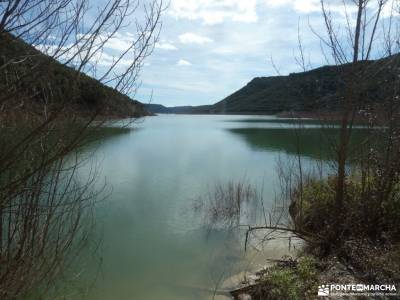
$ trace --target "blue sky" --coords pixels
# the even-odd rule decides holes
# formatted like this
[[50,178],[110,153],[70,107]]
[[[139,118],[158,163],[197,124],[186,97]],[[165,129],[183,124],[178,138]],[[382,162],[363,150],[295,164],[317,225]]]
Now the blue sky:
[[[149,102],[158,103],[168,106],[193,105],[201,105],[215,103],[242,87],[254,77],[278,75],[271,61],[271,57],[282,75],[301,70],[295,59],[298,54],[298,31],[300,33],[307,60],[313,68],[327,63],[321,52],[319,39],[311,31],[310,26],[319,32],[324,32],[320,4],[320,0],[171,0],[170,6],[165,12],[162,19],[163,23],[160,39],[151,57],[146,59],[141,75],[142,84],[135,97],[138,101]],[[338,24],[346,22],[342,0],[329,0],[329,6]],[[114,50],[123,49],[125,39],[129,38],[130,33],[128,27],[125,32],[119,33],[113,43]],[[356,11],[349,5],[347,8],[350,15]]]
[[[243,86],[254,77],[277,75],[271,63],[271,56],[282,74],[298,70],[293,56],[297,46],[297,33],[299,18],[304,18],[304,25],[307,25],[308,15],[315,14],[320,17],[319,1],[296,1],[301,2],[317,3],[318,7],[311,6],[304,9],[298,9],[291,1],[241,0],[226,1],[214,0],[197,1],[187,0],[173,0],[163,18],[163,26],[159,44],[151,57],[147,60],[141,76],[143,84],[137,95],[138,99],[145,102],[153,92],[153,103],[160,103],[168,106],[179,105],[199,105],[215,103]],[[313,57],[315,64],[320,64],[321,57]]]

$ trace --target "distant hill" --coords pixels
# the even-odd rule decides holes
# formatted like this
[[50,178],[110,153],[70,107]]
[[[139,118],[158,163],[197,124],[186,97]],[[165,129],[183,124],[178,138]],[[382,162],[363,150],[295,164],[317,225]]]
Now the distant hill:
[[[349,72],[350,65],[342,65],[340,66],[325,66],[307,72],[295,73],[285,76],[263,77],[255,78],[244,87],[217,103],[211,106],[209,113],[249,113],[274,114],[289,111],[295,111],[312,112],[317,110],[336,111],[339,107],[337,102],[344,90],[345,80],[345,74]],[[385,94],[389,85],[392,86],[389,90],[394,90],[392,89],[398,73],[395,67],[399,65],[399,56],[392,56],[392,57],[376,61],[365,61],[361,62],[356,66],[359,72],[366,72],[368,76],[363,76],[358,88],[363,98],[364,103],[375,103],[380,101]]]
[[340,73],[337,67],[326,66],[309,72],[293,74],[286,76],[260,77],[253,79],[245,86],[212,106],[210,112],[221,113],[254,113],[273,114],[285,111],[310,111],[315,110],[328,103],[323,99],[336,94],[338,87],[341,83]]
[[151,113],[170,113],[170,108],[167,107],[163,105],[159,104],[145,104],[145,109]]
[[148,112],[152,113],[171,114],[197,114],[204,113],[208,114],[211,107],[210,105],[200,106],[183,106],[167,107],[163,105],[159,104],[144,104],[145,108]]
[[[16,80],[12,87],[17,89],[14,99],[20,102],[18,108],[21,110],[25,109],[31,111],[40,110],[43,106],[43,102],[46,98],[46,94],[51,93],[52,103],[45,103],[51,108],[57,109],[62,107],[63,111],[78,112],[83,114],[96,112],[100,115],[114,117],[136,117],[148,114],[142,103],[134,100],[112,88],[102,84],[97,80],[76,71],[43,54],[33,47],[23,41],[12,36],[9,33],[0,34],[0,66],[8,65],[0,71],[0,91],[5,91],[10,87],[7,83],[11,80]],[[18,60],[25,57],[24,61],[17,64],[6,64],[12,60]],[[13,99],[9,99],[8,105],[12,105]]]
[[[197,107],[181,107],[178,111],[174,108],[166,108],[167,110],[193,114],[198,113],[221,114],[276,114],[289,111],[297,112],[334,111],[339,108],[338,102],[344,90],[345,80],[345,74],[349,72],[350,64],[340,66],[324,66],[307,72],[295,73],[285,76],[258,77],[250,81],[247,85],[220,101],[212,105]],[[362,72],[368,70],[368,76],[359,84],[364,103],[369,104],[378,103],[387,90],[393,90],[393,84],[398,74],[399,56],[394,56],[378,61],[361,61],[357,66],[358,71]]]

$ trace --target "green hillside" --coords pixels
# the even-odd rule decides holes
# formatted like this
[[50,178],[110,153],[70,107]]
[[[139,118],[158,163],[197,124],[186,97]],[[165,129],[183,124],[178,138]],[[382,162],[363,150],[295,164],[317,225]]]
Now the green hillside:
[[[251,81],[244,87],[217,103],[211,106],[210,113],[254,113],[273,114],[288,111],[299,111],[310,112],[320,110],[334,111],[338,109],[339,99],[343,96],[344,88],[346,84],[346,76],[350,71],[350,65],[344,65],[340,66],[326,66],[306,72],[298,73],[294,73],[287,76],[263,77],[256,78]],[[373,104],[381,101],[386,95],[388,91],[393,89],[393,82],[395,82],[397,66],[399,65],[399,56],[394,56],[378,61],[368,61],[360,62],[357,66],[357,73],[360,74],[360,79],[357,83],[357,94],[363,99],[355,99],[361,101],[366,104]]]
[[326,104],[326,98],[336,93],[340,82],[339,70],[335,67],[324,67],[305,73],[291,74],[287,76],[262,77],[254,78],[244,87],[212,106],[211,112],[226,113],[238,113],[242,112],[251,113],[277,113],[290,110],[297,111],[312,111]]
[[210,105],[196,106],[183,106],[167,107],[163,105],[159,104],[145,104],[145,108],[148,112],[152,113],[171,114],[208,114],[211,107]]
[[[295,73],[285,76],[258,77],[250,81],[247,85],[213,105],[192,107],[165,107],[157,112],[199,114],[275,114],[286,112],[300,112],[305,115],[318,111],[336,112],[341,107],[340,100],[344,95],[346,83],[346,77],[351,71],[352,66],[348,64],[339,66],[324,66],[307,72]],[[374,105],[381,102],[389,93],[393,93],[400,63],[400,56],[396,55],[376,61],[365,61],[359,62],[355,69],[358,78],[352,80],[357,90],[356,96],[360,108],[364,105]],[[155,110],[159,107],[154,106]]]
[[[90,77],[74,70],[43,54],[23,41],[5,33],[0,35],[0,64],[3,68],[0,74],[0,90],[8,92],[8,98],[4,105],[14,106],[18,100],[18,109],[30,111],[41,110],[45,101],[48,109],[58,110],[62,109],[63,112],[78,112],[82,114],[90,114],[95,112],[102,116],[113,117],[137,117],[147,114],[143,104],[128,97]],[[12,60],[20,62],[16,64],[9,64]],[[46,99],[51,99],[49,104]]]

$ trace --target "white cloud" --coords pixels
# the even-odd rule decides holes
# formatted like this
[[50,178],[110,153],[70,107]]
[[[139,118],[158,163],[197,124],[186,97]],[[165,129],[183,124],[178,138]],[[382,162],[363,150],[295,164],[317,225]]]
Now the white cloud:
[[289,5],[298,12],[303,13],[310,13],[312,12],[321,11],[321,4],[320,0],[266,0],[266,2],[267,6],[272,7],[280,7]]
[[[77,44],[68,44],[59,48],[56,44],[41,44],[35,45],[36,49],[62,62],[72,61],[70,63],[78,65],[82,63],[82,59],[89,55],[90,57],[87,65],[94,65],[104,67],[110,67],[118,60],[116,68],[127,67],[133,64],[135,60],[128,58],[128,57],[133,55],[134,47],[124,57],[120,58],[122,52],[127,50],[132,44],[127,40],[132,38],[126,37],[119,33],[116,33],[114,37],[109,39],[104,45],[104,50],[100,51],[95,51],[97,46],[91,49],[89,54],[87,53],[88,49],[84,45],[83,41]],[[99,35],[96,41],[99,45],[106,39],[106,35]]]
[[178,66],[190,66],[193,64],[188,61],[183,59],[182,59],[180,59],[177,63]]
[[[128,33],[124,34],[118,33],[116,33],[113,37],[108,40],[104,46],[106,48],[119,51],[124,51],[128,49],[130,47],[132,47],[132,43],[134,42],[134,38],[132,34]],[[105,36],[101,36],[100,35],[99,40],[101,40],[105,39]]]
[[387,18],[391,16],[392,15],[398,17],[400,16],[400,3],[396,1],[399,1],[397,0],[389,0],[386,4],[382,12],[382,16],[385,18]]
[[[289,7],[293,9],[298,13],[309,14],[307,13],[322,12],[321,1],[319,0],[264,0],[267,6],[273,8]],[[338,14],[345,18],[347,12],[347,15],[351,16],[357,13],[357,5],[351,1],[341,0],[333,0],[325,2],[325,6],[328,11]],[[396,5],[398,6],[397,0],[388,0],[382,11],[381,16],[384,18],[390,17],[391,13],[392,14],[399,17],[399,13],[396,9]],[[378,1],[373,1],[368,3],[368,10],[374,14],[376,13],[377,9]]]
[[178,48],[171,43],[165,42],[155,43],[155,48],[165,50],[178,50]]
[[171,0],[171,8],[169,12],[171,15],[179,19],[202,20],[204,24],[211,25],[221,23],[226,20],[230,20],[238,22],[244,22],[249,23],[256,22],[258,18],[256,11],[257,0],[183,0]]
[[[277,8],[284,6],[288,6],[295,10],[296,12],[306,14],[317,12],[322,12],[321,1],[319,0],[265,0],[268,7]],[[337,13],[341,15],[345,15],[347,10],[348,14],[354,13],[358,8],[354,5],[347,3],[345,6],[343,0],[334,0],[332,1],[326,1],[325,4],[326,9],[332,12]]]
[[292,2],[295,10],[301,13],[305,13],[320,12],[321,10],[321,4],[320,0],[296,0]]
[[188,32],[189,33],[186,33],[179,35],[179,41],[184,44],[203,44],[213,42],[213,40],[207,37]]

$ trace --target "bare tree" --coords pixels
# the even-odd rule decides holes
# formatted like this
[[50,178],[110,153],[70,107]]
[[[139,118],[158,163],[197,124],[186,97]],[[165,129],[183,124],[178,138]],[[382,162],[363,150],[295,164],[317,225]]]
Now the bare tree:
[[[383,54],[399,52],[390,41],[399,38],[383,28],[386,20],[382,20],[382,13],[389,1],[385,0],[372,1],[368,0],[353,0],[349,5],[355,8],[355,19],[350,23],[351,17],[345,9],[347,22],[345,34],[341,33],[340,26],[335,24],[333,15],[329,9],[328,1],[321,1],[322,9],[326,31],[326,38],[318,34],[322,42],[331,52],[333,59],[341,69],[341,75],[343,83],[338,93],[338,107],[341,114],[339,139],[335,147],[337,166],[335,200],[335,226],[337,230],[333,231],[332,243],[337,243],[344,229],[341,225],[342,215],[346,195],[347,165],[350,151],[349,147],[355,120],[361,117],[362,113],[368,111],[369,117],[373,115],[375,119],[390,121],[383,116],[384,106],[392,102],[395,93],[393,89],[396,85],[397,80],[390,79],[389,87],[393,91],[388,93],[381,89],[382,98],[372,94],[369,85],[377,78],[389,79],[382,73],[388,71],[388,67],[396,68],[399,60],[395,57],[390,57],[383,61],[369,62],[370,57],[379,58],[380,53],[374,47],[377,39],[381,41],[388,40],[390,50],[384,51]],[[394,20],[389,18],[389,28],[395,25]],[[369,141],[365,141],[367,147],[373,144]],[[395,7],[389,8],[393,15]],[[351,42],[346,46],[346,40]],[[367,157],[363,157],[364,162]],[[385,126],[387,124],[379,124]]]
[[[321,42],[324,53],[330,53],[331,57],[327,62],[334,62],[337,73],[336,92],[320,103],[323,107],[317,112],[325,142],[329,144],[333,154],[332,160],[328,162],[325,169],[319,161],[315,169],[305,170],[301,155],[301,126],[295,130],[295,141],[297,148],[296,159],[287,164],[282,162],[278,163],[278,176],[281,182],[281,194],[275,201],[281,204],[276,210],[277,204],[269,213],[262,208],[265,217],[263,223],[248,226],[247,238],[252,231],[267,230],[272,234],[277,231],[287,231],[305,240],[311,245],[323,247],[322,252],[326,254],[340,246],[350,234],[378,240],[389,230],[396,230],[399,209],[397,205],[399,196],[398,186],[399,174],[399,120],[400,115],[399,98],[399,20],[397,15],[399,11],[399,3],[382,0],[370,0],[342,1],[343,13],[341,18],[329,9],[329,1],[321,0],[323,26],[327,33],[311,28]],[[299,56],[296,61],[304,72],[309,67],[299,30]],[[355,148],[352,142],[354,127],[360,121],[364,126],[364,138]],[[226,217],[231,210],[219,209],[220,215]],[[338,117],[339,125],[333,125],[328,123]]]
[[[1,73],[0,118],[0,299],[13,299],[30,293],[32,289],[49,290],[50,284],[85,244],[92,225],[91,219],[93,204],[104,189],[94,186],[98,169],[85,158],[86,144],[112,113],[109,108],[114,90],[130,95],[134,94],[140,83],[138,77],[145,58],[150,55],[158,38],[161,27],[161,15],[165,7],[162,0],[143,1],[137,0],[108,0],[101,3],[88,0],[12,0],[0,2],[0,69]],[[104,51],[105,47],[124,32],[128,25],[136,31],[128,34],[126,48],[111,58]],[[83,92],[94,93],[101,83],[108,85],[105,97],[107,101],[94,105],[82,102]],[[128,101],[120,101],[124,111],[120,116],[133,117],[138,115],[137,106]],[[85,178],[79,176],[79,168],[88,162],[91,170]],[[89,88],[82,90],[83,82],[91,82]],[[63,72],[62,64],[74,70]],[[91,98],[96,102],[98,97],[95,93]],[[57,73],[61,73],[61,77],[53,77]],[[89,79],[88,74],[98,80]]]

